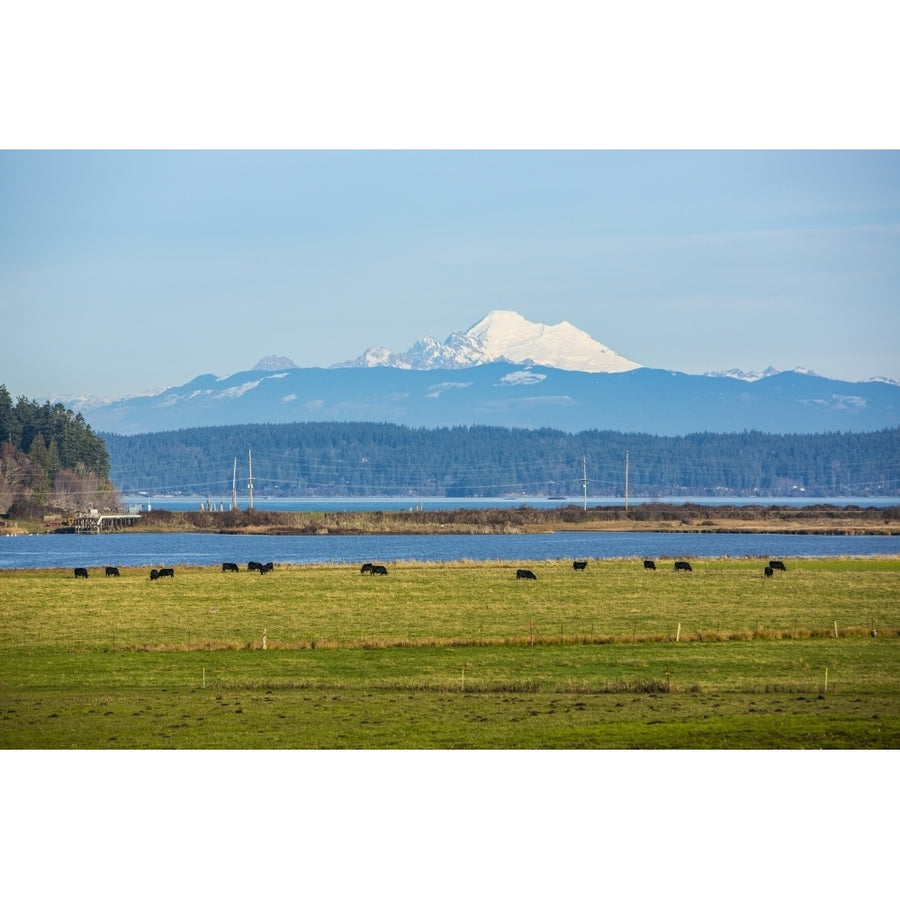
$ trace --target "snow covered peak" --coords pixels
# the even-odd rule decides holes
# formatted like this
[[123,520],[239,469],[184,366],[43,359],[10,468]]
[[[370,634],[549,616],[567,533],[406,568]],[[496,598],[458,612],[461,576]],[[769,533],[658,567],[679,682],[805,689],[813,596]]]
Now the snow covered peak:
[[746,371],[736,368],[720,371],[709,371],[702,373],[706,376],[713,377],[726,377],[749,382],[753,382],[770,376],[779,374],[781,371],[770,366],[762,371]]
[[713,371],[703,372],[704,375],[712,377],[727,377],[745,381],[752,382],[787,372],[813,376],[818,374],[812,370],[804,367],[796,367],[790,370],[780,370],[770,366],[762,371],[752,371],[748,372],[736,368],[723,371]]
[[483,352],[493,359],[506,359],[518,363],[530,362],[562,369],[589,372],[621,372],[640,367],[594,339],[565,320],[555,326],[530,322],[514,311],[492,311],[467,332],[467,336],[479,343]]
[[379,348],[372,348],[356,359],[339,365],[349,367],[380,365],[411,369],[444,369],[465,368],[497,361],[539,365],[566,370],[588,372],[621,372],[639,368],[640,364],[629,361],[567,322],[552,326],[531,322],[515,312],[498,310],[491,312],[465,332],[454,332],[442,343],[431,336],[419,341],[404,353],[394,354]]

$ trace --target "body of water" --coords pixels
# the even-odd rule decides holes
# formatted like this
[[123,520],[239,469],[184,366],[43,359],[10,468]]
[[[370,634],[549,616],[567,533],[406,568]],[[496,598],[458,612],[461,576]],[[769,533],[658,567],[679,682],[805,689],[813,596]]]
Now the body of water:
[[[548,498],[519,496],[468,498],[429,497],[378,497],[300,498],[254,496],[253,508],[259,510],[289,512],[334,511],[444,510],[530,507],[544,509],[586,505],[583,497],[560,497]],[[900,497],[850,497],[828,498],[792,496],[755,498],[751,497],[674,497],[630,498],[627,505],[638,506],[653,503],[681,505],[686,504],[747,506],[752,505],[787,506],[799,507],[824,504],[837,506],[884,507],[900,505]],[[168,496],[125,495],[123,504],[137,511],[160,510],[180,511],[229,510],[232,497]],[[587,507],[626,506],[624,497],[588,497]],[[249,507],[249,499],[241,496],[236,503],[241,510]]]
[[0,538],[0,569],[104,567],[220,566],[222,562],[236,562],[243,570],[250,560],[298,565],[323,563],[358,564],[362,562],[492,560],[503,562],[584,558],[652,558],[656,559],[747,558],[778,558],[900,556],[900,536],[870,536],[621,532],[557,532],[542,534],[489,535],[312,535],[292,536],[185,533],[120,533],[93,535],[20,535]]

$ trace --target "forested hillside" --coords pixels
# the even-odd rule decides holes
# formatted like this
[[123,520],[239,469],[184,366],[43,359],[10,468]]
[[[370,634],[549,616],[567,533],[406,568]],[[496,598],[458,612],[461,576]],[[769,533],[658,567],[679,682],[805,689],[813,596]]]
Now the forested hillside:
[[900,428],[874,432],[807,435],[775,435],[752,431],[738,434],[696,434],[678,437],[590,430],[575,434],[548,429],[525,430],[483,426],[422,429],[385,423],[308,423],[211,427],[126,436],[105,434],[112,480],[123,493],[230,495],[235,477],[241,497],[246,493],[251,464],[256,496],[552,496],[581,497],[586,474],[588,496],[624,496],[627,458],[628,492],[631,497],[700,496],[897,496],[900,492]]
[[110,462],[105,442],[91,430],[80,413],[76,414],[59,404],[43,403],[21,397],[14,403],[4,384],[0,386],[0,514],[23,518],[35,517],[48,509],[69,512],[88,507],[107,505],[114,493],[109,482]]

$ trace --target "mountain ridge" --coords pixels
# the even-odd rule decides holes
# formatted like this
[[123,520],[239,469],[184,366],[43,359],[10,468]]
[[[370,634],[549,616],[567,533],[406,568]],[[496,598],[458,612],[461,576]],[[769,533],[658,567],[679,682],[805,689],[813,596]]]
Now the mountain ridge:
[[427,337],[399,355],[383,348],[370,348],[357,360],[328,367],[300,368],[286,356],[265,356],[251,369],[225,376],[199,375],[186,384],[151,393],[104,402],[80,403],[84,416],[96,430],[126,434],[208,425],[310,421],[374,421],[430,428],[492,423],[509,427],[549,427],[571,432],[592,428],[674,435],[695,431],[728,432],[754,429],[779,432],[861,431],[895,427],[900,423],[900,386],[887,380],[842,383],[799,368],[786,372],[743,373],[739,370],[693,375],[633,363],[566,322],[550,325],[529,322],[517,313],[496,309],[464,332],[453,332],[444,343]]
[[[565,321],[551,326],[530,322],[516,312],[494,309],[466,331],[454,331],[443,343],[430,335],[418,341],[405,351],[398,353],[383,347],[370,347],[356,358],[331,365],[326,368],[391,368],[427,370],[472,368],[490,362],[510,362],[525,365],[542,365],[571,371],[622,372],[644,367],[625,358]],[[134,395],[103,396],[94,394],[75,394],[57,393],[48,398],[52,403],[63,402],[78,411],[84,412],[139,396],[155,397],[176,389],[171,386],[143,391]],[[760,372],[746,372],[737,368],[702,373],[708,377],[726,377],[751,383],[789,370],[825,378],[803,367],[780,371],[770,366]],[[261,358],[249,371],[274,372],[301,368],[289,357],[272,354]],[[900,382],[886,377],[875,376],[862,383],[886,383],[896,385]],[[222,376],[223,380],[240,373]]]
[[208,374],[157,395],[130,398],[85,411],[85,418],[95,430],[123,434],[171,430],[206,425],[331,421],[383,422],[430,428],[483,424],[530,428],[548,427],[570,432],[598,429],[666,435],[753,430],[777,433],[818,433],[832,431],[869,431],[900,426],[900,386],[880,382],[847,383],[791,371],[752,382],[642,367],[623,373],[588,373],[496,362],[462,370],[416,370],[385,367],[363,368],[298,368],[275,372],[252,370],[223,378]]

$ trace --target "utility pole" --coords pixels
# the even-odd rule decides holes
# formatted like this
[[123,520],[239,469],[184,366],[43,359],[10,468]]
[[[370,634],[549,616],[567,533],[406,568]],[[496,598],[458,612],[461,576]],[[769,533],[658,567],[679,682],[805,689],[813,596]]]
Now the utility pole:
[[236,475],[236,458],[234,458],[233,479],[231,507],[232,511],[237,509]]
[[584,510],[588,509],[587,508],[587,487],[588,483],[586,471],[586,457],[583,457],[583,479],[584,505]]
[[626,450],[625,465],[625,510],[628,511],[629,484],[628,480],[629,476],[629,451]]
[[252,451],[248,450],[249,476],[249,482],[248,486],[249,490],[249,509],[253,510],[253,488],[252,465]]

